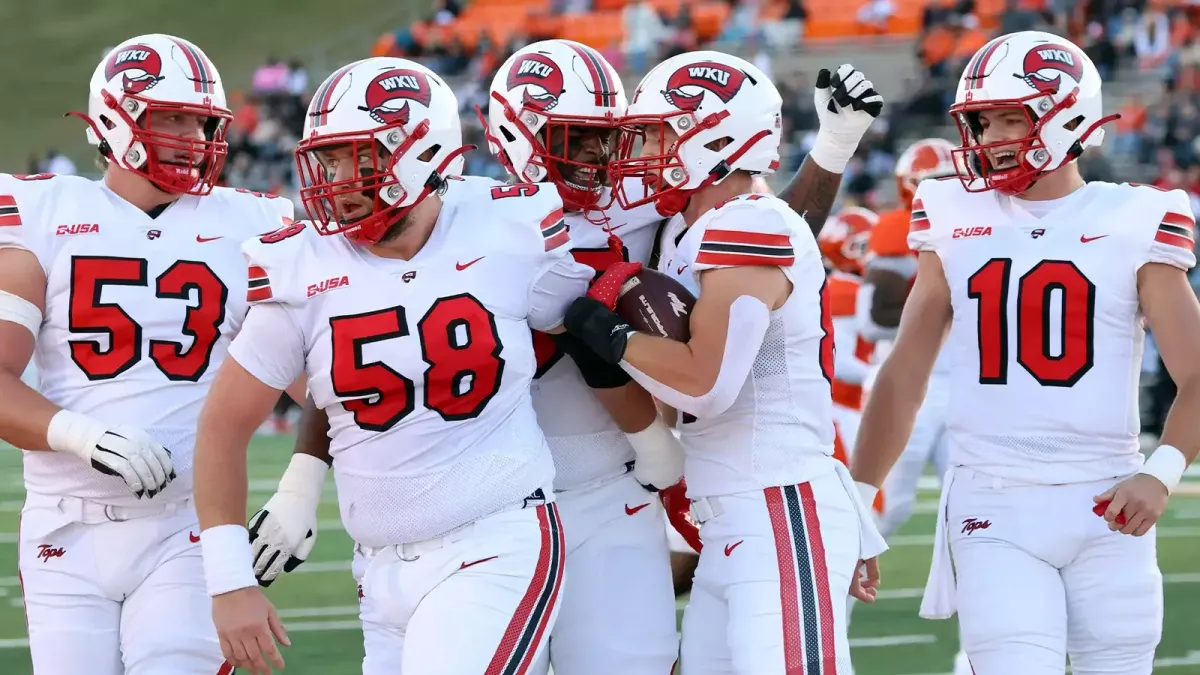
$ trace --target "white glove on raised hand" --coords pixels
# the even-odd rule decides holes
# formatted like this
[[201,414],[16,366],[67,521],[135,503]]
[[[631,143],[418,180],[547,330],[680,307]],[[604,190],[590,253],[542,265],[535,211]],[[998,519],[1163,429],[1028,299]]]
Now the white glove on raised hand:
[[634,477],[647,491],[656,492],[676,484],[683,478],[684,462],[684,454],[682,446],[661,418],[656,418],[652,424],[640,432],[626,434],[635,453]]
[[151,498],[163,490],[176,476],[170,451],[141,430],[126,426],[110,427],[92,417],[61,409],[51,420],[47,432],[47,443],[52,450],[75,455],[102,473],[120,477],[139,498]]
[[254,573],[261,587],[268,587],[282,573],[292,571],[306,560],[313,550],[317,533],[317,515],[324,479],[329,467],[321,459],[305,454],[294,454],[287,469],[281,478],[277,491],[260,510],[253,515],[248,522]]
[[883,97],[874,90],[872,82],[850,64],[843,64],[833,74],[827,69],[819,70],[814,91],[814,102],[820,125],[815,142],[809,154],[820,167],[832,173],[842,173],[866,131],[880,114],[883,106]]

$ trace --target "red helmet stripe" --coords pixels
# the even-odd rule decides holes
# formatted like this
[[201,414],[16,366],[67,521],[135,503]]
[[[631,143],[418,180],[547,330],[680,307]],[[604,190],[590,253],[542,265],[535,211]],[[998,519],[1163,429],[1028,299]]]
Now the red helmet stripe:
[[196,92],[208,94],[212,93],[210,85],[211,78],[209,77],[207,65],[204,58],[195,47],[183,40],[176,38],[171,38],[172,42],[182,51],[191,69],[194,88]]
[[313,123],[314,127],[323,126],[327,121],[328,112],[332,97],[337,85],[345,74],[358,62],[344,66],[339,70],[324,83],[314,96],[312,104],[314,108],[310,113],[314,118]]
[[576,43],[568,43],[583,61],[591,76],[595,98],[595,104],[599,106],[610,107],[616,104],[614,88],[611,84],[610,78],[603,60],[592,48]]
[[966,68],[964,77],[967,81],[967,88],[973,90],[981,87],[983,78],[987,72],[987,65],[994,54],[1007,40],[1009,36],[1003,36],[995,39],[978,52]]

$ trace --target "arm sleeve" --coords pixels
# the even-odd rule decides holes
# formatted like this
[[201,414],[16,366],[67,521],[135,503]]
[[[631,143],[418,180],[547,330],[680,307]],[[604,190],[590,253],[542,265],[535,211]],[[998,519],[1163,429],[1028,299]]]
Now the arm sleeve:
[[[745,266],[768,266],[791,267],[798,256],[791,239],[795,229],[782,210],[760,205],[771,197],[758,200],[737,200],[720,207],[706,226],[694,266],[696,272],[712,269]],[[804,223],[799,217],[792,214],[799,223]]]
[[240,331],[229,346],[229,356],[234,359],[253,376],[268,386],[282,391],[292,384],[305,371],[305,353],[303,336],[289,313],[282,305],[272,303],[254,305],[249,311]]
[[594,273],[592,268],[577,262],[568,255],[563,255],[546,268],[534,281],[530,294],[530,308],[527,321],[532,329],[543,331],[551,330],[561,325],[566,310],[573,300],[585,295]]
[[[1183,190],[1173,190],[1166,194],[1163,203],[1163,213],[1156,226],[1143,263],[1158,263],[1171,265],[1188,272],[1196,263],[1194,234],[1195,224],[1189,198]],[[1147,191],[1152,188],[1139,188]]]

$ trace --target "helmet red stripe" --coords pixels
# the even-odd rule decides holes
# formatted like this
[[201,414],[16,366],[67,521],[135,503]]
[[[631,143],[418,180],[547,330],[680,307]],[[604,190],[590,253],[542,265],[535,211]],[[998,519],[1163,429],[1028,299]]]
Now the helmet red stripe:
[[327,80],[313,98],[314,109],[310,113],[314,118],[313,125],[317,127],[324,125],[327,121],[328,110],[333,94],[342,78],[357,62],[343,67]]
[[202,59],[192,47],[180,39],[175,38],[171,38],[172,42],[178,47],[184,55],[191,69],[194,88],[196,92],[209,93],[208,88],[208,81],[202,63]]
[[612,89],[608,81],[608,75],[602,63],[591,48],[579,44],[567,42],[582,59],[592,78],[593,90],[595,94],[595,104],[599,106],[612,106]]

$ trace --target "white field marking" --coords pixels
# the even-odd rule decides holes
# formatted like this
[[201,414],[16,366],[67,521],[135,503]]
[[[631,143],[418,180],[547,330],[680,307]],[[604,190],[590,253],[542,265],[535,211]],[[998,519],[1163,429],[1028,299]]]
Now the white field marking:
[[297,618],[310,618],[336,616],[357,616],[359,612],[359,605],[350,605],[348,606],[312,607],[279,609],[277,613],[282,619]]
[[937,642],[936,636],[929,634],[916,634],[912,635],[901,635],[884,637],[862,638],[853,638],[848,641],[852,648],[868,648],[922,644],[933,644]]

